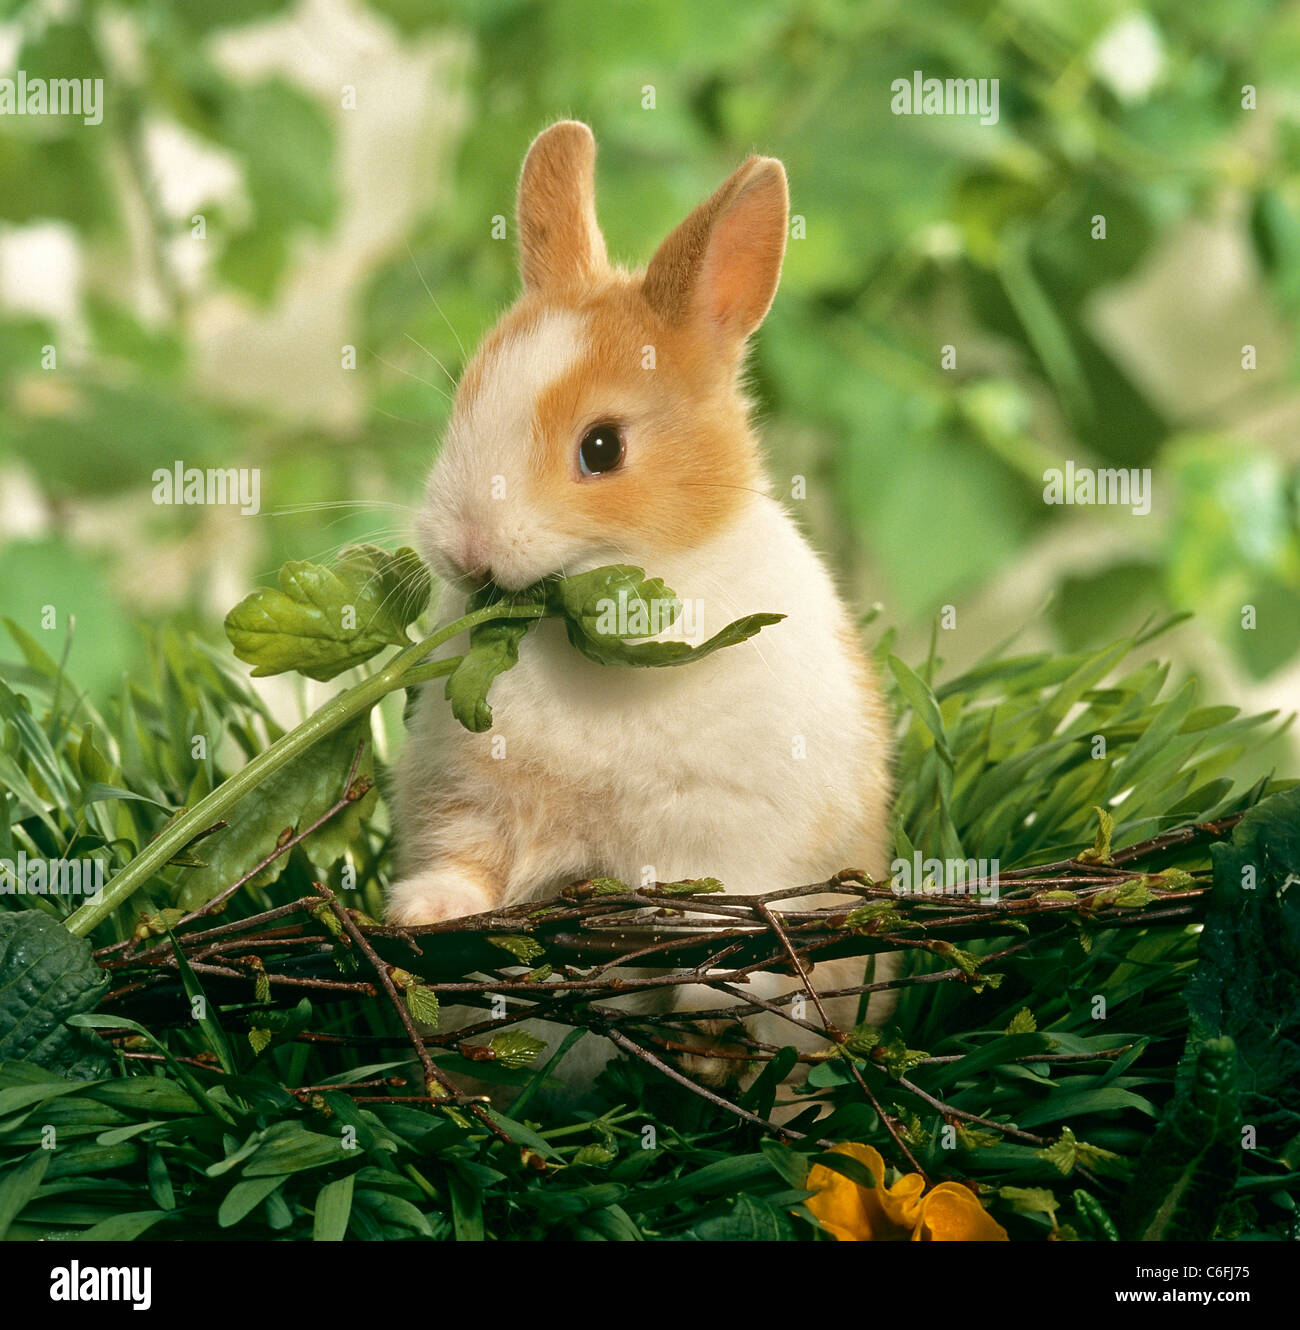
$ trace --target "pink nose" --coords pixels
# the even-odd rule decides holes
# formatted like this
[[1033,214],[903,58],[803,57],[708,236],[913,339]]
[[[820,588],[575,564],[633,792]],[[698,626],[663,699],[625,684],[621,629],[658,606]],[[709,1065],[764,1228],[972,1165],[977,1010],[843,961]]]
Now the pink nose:
[[486,540],[481,531],[475,528],[463,532],[457,545],[456,562],[462,572],[468,576],[484,576],[490,571]]

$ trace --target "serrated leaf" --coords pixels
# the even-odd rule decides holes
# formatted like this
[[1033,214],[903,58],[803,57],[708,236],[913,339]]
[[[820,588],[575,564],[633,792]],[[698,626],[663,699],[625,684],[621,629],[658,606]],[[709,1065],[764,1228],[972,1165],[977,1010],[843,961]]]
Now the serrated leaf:
[[626,565],[613,565],[553,581],[550,588],[551,603],[563,613],[570,643],[589,659],[601,665],[628,665],[638,667],[664,667],[687,663],[748,640],[764,628],[783,620],[784,614],[753,613],[733,621],[704,643],[694,646],[680,640],[658,641],[632,640],[662,633],[673,625],[680,613],[680,600],[659,578],[648,578],[642,568]]
[[717,878],[706,877],[692,880],[685,880],[659,885],[656,889],[659,894],[682,897],[703,894],[722,893],[725,889],[723,885]]
[[1171,868],[1158,873],[1145,875],[1139,880],[1143,886],[1168,891],[1178,891],[1197,886],[1197,879],[1190,873],[1180,868]]
[[1109,811],[1100,806],[1094,805],[1094,810],[1098,815],[1098,827],[1093,847],[1080,853],[1077,857],[1079,863],[1096,863],[1106,865],[1111,864],[1111,840],[1115,822]]
[[592,894],[599,895],[626,894],[632,890],[627,884],[616,878],[605,877],[591,878]]
[[440,1017],[440,1006],[438,997],[435,991],[420,984],[405,989],[404,996],[408,1010],[416,1022],[432,1027],[436,1027]]
[[867,903],[852,909],[845,918],[843,927],[851,931],[862,930],[876,932],[901,926],[903,921],[894,904],[886,901]]
[[544,954],[544,947],[534,939],[525,935],[499,935],[487,937],[486,941],[512,955],[522,964],[529,965]]
[[1037,1029],[1036,1019],[1028,1007],[1021,1007],[1005,1028],[1004,1033],[1010,1035],[1034,1033]]
[[894,1077],[903,1076],[913,1067],[925,1060],[929,1055],[927,1051],[908,1048],[902,1037],[897,1036],[884,1046],[883,1063]]
[[582,1147],[574,1156],[570,1163],[575,1166],[584,1165],[605,1166],[615,1161],[618,1157],[617,1152],[600,1143],[594,1143]]
[[1060,1204],[1054,1193],[1045,1188],[1022,1188],[1011,1186],[1003,1186],[998,1189],[999,1197],[1010,1202],[1017,1212],[1029,1214],[1041,1213],[1053,1217]]
[[856,1026],[848,1036],[843,1045],[849,1052],[866,1058],[881,1043],[881,1032],[879,1028],[873,1025],[862,1023]]
[[1232,1039],[1223,1037],[1201,1042],[1192,1037],[1178,1066],[1175,1095],[1139,1158],[1134,1182],[1126,1196],[1126,1235],[1144,1241],[1209,1239],[1240,1172],[1242,1155],[1236,1071],[1237,1052]]
[[226,616],[225,630],[238,658],[254,666],[253,675],[261,677],[293,670],[323,682],[369,659],[386,646],[410,644],[405,627],[418,616],[429,598],[429,574],[415,552],[405,547],[391,554],[369,544],[346,549],[333,569],[303,561],[288,561],[279,571],[277,589],[264,588],[249,595]]
[[494,1055],[494,1060],[504,1066],[511,1068],[521,1068],[532,1064],[538,1056],[547,1046],[544,1040],[539,1039],[521,1030],[509,1030],[493,1036],[488,1045]]
[[1134,880],[1096,893],[1087,900],[1092,908],[1108,907],[1119,908],[1141,908],[1158,898],[1138,880]]
[[270,1043],[272,1039],[272,1031],[264,1028],[254,1027],[248,1031],[248,1041],[255,1054],[260,1055]]

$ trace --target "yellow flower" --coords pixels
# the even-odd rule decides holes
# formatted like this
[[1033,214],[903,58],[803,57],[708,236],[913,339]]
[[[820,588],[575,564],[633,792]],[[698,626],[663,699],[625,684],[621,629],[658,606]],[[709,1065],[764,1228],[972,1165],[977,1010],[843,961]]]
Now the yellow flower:
[[857,1143],[845,1143],[835,1146],[832,1152],[845,1154],[867,1168],[876,1182],[870,1189],[829,1168],[818,1164],[810,1170],[806,1186],[813,1194],[807,1201],[808,1208],[833,1237],[840,1241],[889,1240],[936,1241],[1008,1241],[1007,1232],[989,1216],[971,1190],[957,1182],[943,1182],[926,1193],[924,1177],[916,1173],[904,1175],[890,1187],[884,1186],[885,1168],[881,1155],[873,1147]]

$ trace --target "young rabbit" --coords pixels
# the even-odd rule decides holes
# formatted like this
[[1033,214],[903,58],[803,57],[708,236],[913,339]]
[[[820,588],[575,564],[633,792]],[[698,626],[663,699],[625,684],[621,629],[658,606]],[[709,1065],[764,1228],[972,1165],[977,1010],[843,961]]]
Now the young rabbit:
[[[890,746],[887,715],[849,615],[826,569],[768,485],[740,381],[747,340],[764,318],[777,288],[787,234],[788,190],[780,161],[752,156],[667,237],[643,272],[611,266],[594,211],[594,139],[585,124],[565,120],[534,140],[523,167],[517,201],[523,292],[467,366],[419,520],[421,551],[451,589],[449,609],[491,579],[507,590],[613,563],[634,564],[666,582],[695,614],[686,640],[699,643],[742,614],[771,610],[788,616],[753,639],[677,668],[641,669],[593,664],[570,646],[559,621],[543,621],[524,639],[518,664],[493,684],[494,734],[468,733],[430,685],[416,709],[394,786],[401,875],[389,892],[388,920],[422,924],[549,896],[576,879],[603,874],[636,884],[711,876],[740,893],[822,882],[847,865],[884,877]],[[858,963],[818,966],[818,988],[853,983]],[[794,1026],[765,1015],[758,1037],[789,1043]],[[855,1001],[844,1000],[833,1018],[851,1027]],[[754,991],[790,990],[788,977]]]

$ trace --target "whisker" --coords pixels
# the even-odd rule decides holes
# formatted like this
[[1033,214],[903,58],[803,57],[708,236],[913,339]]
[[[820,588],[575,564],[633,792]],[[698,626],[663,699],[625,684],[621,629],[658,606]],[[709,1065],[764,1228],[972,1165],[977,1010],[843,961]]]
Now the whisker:
[[435,309],[453,334],[460,349],[463,359],[468,360],[469,355],[457,331],[445,314],[425,279],[408,241],[404,242],[408,254],[420,280]]
[[369,348],[366,349],[377,360],[389,368],[401,373],[438,393],[450,403],[453,399],[442,387],[400,366],[393,364]]
[[409,505],[388,501],[376,499],[372,500],[326,501],[316,501],[278,507],[259,514],[261,516],[282,516],[333,509],[348,508],[391,508],[414,513],[418,510]]
[[420,350],[430,357],[446,376],[454,389],[457,383],[456,379],[436,355],[408,333],[403,333],[405,337]]
[[427,432],[434,427],[433,422],[412,420],[395,414],[377,406],[371,406],[372,410],[388,419],[409,425]]

